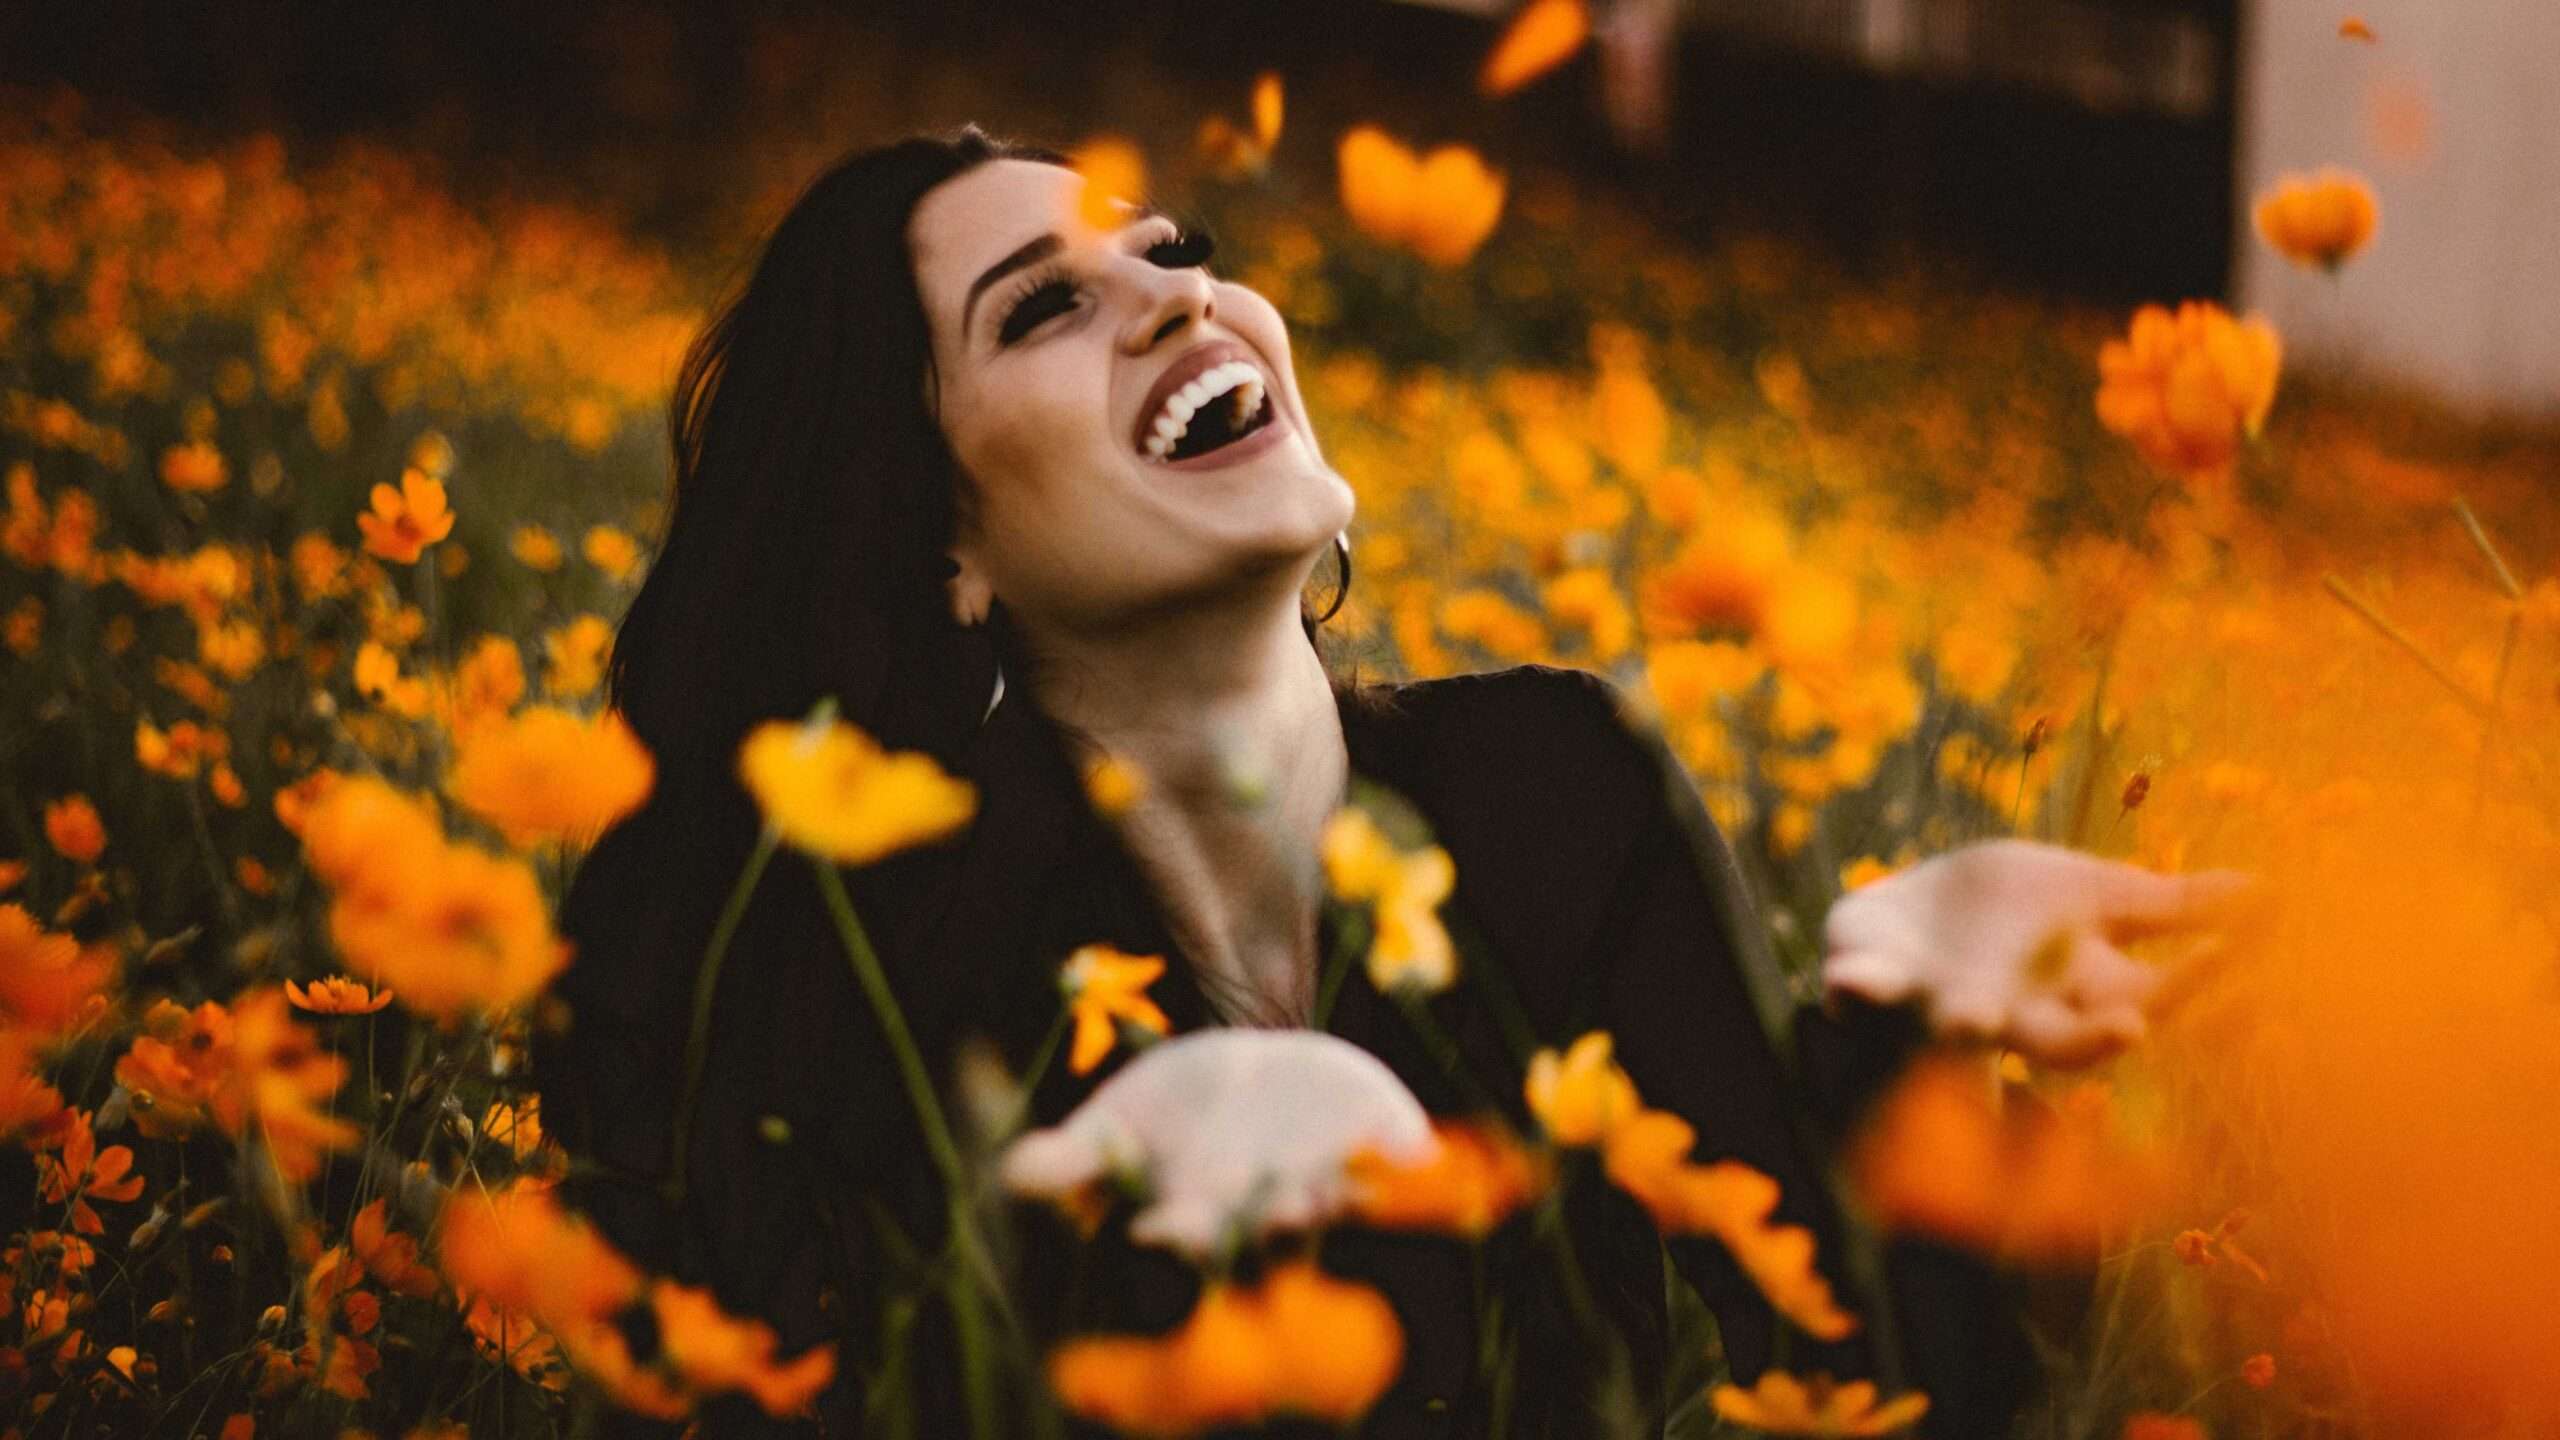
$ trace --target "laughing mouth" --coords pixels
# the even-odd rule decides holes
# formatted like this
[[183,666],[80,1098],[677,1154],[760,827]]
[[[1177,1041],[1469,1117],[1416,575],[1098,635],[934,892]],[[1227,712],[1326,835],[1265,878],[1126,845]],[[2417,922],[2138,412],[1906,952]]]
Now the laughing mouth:
[[1267,426],[1275,418],[1270,396],[1260,371],[1246,360],[1231,360],[1209,368],[1167,397],[1153,419],[1140,450],[1148,459],[1160,462],[1187,460],[1217,451]]

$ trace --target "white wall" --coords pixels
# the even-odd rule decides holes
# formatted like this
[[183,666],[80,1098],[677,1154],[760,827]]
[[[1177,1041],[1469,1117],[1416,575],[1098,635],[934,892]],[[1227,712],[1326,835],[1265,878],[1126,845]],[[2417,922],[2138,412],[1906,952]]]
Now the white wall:
[[[2291,359],[2337,361],[2422,385],[2470,408],[2560,414],[2560,0],[2251,0],[2244,5],[2238,123],[2240,207],[2234,290],[2242,306],[2264,310],[2283,330]],[[2254,198],[2277,173],[2340,164],[2364,174],[2380,196],[2380,227],[2373,244],[2334,279],[2289,265],[2258,240],[2248,215]],[[2368,21],[2378,40],[2368,44],[2339,37],[2339,21],[2352,13]]]

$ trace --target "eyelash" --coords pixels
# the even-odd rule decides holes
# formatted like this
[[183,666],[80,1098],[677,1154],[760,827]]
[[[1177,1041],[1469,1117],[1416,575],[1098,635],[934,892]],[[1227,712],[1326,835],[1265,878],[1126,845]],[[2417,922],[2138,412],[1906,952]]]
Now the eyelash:
[[[997,339],[1000,346],[1013,345],[1073,303],[1074,291],[1062,268],[1050,267],[1034,273],[1005,305]],[[1143,252],[1151,261],[1165,268],[1186,268],[1204,265],[1214,252],[1214,239],[1206,229],[1177,229],[1171,237],[1151,243]],[[1170,252],[1170,258],[1159,258],[1161,252]]]

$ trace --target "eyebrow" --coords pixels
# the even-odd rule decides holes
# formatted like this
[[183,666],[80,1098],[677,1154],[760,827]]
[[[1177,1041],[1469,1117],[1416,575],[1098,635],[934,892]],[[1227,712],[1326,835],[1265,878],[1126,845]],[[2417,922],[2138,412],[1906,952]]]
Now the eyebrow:
[[[983,292],[1008,276],[1049,257],[1063,248],[1063,241],[1053,232],[1035,237],[991,265],[972,282],[964,302],[962,332],[968,332],[975,304]],[[1155,206],[1141,203],[1133,206],[1117,229],[1122,229],[1166,214]]]

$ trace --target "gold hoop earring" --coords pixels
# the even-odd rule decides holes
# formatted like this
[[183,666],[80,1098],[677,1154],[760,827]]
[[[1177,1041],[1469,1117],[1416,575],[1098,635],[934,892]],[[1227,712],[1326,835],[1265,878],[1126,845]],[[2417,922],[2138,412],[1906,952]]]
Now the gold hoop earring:
[[1317,624],[1322,624],[1333,618],[1340,610],[1345,600],[1352,577],[1352,554],[1346,531],[1338,531],[1332,542],[1338,566],[1339,578],[1335,594],[1324,612],[1314,617]]

